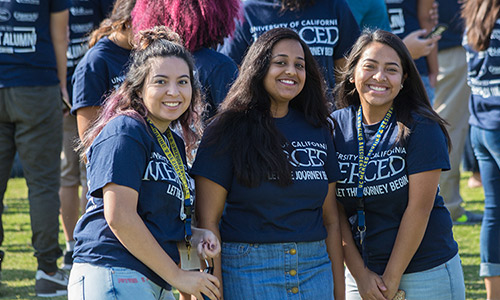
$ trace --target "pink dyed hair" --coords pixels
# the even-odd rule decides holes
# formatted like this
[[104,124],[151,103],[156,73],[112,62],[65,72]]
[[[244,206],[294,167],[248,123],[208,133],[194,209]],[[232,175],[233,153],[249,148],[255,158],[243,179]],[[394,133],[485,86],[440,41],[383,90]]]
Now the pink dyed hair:
[[203,47],[215,47],[223,42],[224,38],[233,34],[237,20],[241,17],[240,12],[241,0],[137,0],[134,8],[132,12],[132,24],[134,33],[160,25],[165,25],[180,35],[184,42],[187,49],[192,52]]

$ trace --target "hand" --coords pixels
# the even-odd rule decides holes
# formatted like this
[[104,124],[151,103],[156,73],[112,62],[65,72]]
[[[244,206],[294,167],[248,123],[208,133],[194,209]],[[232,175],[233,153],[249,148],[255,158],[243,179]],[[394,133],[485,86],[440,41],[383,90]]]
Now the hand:
[[381,276],[367,269],[366,268],[366,272],[360,278],[360,280],[356,280],[357,285],[360,295],[363,300],[387,300],[393,298],[386,298],[384,295],[387,289],[383,280]]
[[210,230],[206,229],[197,228],[193,228],[192,243],[196,248],[198,254],[200,258],[204,259],[217,257],[221,250],[221,246],[219,241],[217,237]]
[[412,32],[406,36],[403,40],[404,43],[408,49],[413,59],[415,60],[423,56],[427,56],[433,49],[437,45],[437,41],[441,38],[441,36],[437,36],[430,38],[426,39],[424,38],[427,33],[426,29],[421,29]]
[[209,299],[214,300],[220,299],[221,295],[219,290],[220,284],[219,280],[214,276],[206,273],[193,271],[187,271],[178,269],[178,274],[174,277],[176,282],[172,282],[172,286],[176,287],[180,291],[195,296],[199,300],[203,300],[202,294],[206,295]]
[[400,280],[402,278],[389,278],[384,272],[384,276],[383,274],[382,278],[387,288],[387,290],[382,292],[387,299],[393,299],[395,295],[399,288]]

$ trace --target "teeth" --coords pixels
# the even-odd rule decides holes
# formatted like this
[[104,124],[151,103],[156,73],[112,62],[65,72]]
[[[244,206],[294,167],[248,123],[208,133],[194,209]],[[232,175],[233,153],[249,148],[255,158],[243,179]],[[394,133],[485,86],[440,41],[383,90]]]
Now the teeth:
[[282,82],[286,84],[294,84],[295,82],[291,80],[279,80]]
[[177,102],[174,103],[170,102],[167,102],[163,103],[163,104],[170,107],[175,107],[179,105],[179,103]]
[[388,88],[383,87],[371,86],[369,86],[370,88],[376,91],[384,91]]

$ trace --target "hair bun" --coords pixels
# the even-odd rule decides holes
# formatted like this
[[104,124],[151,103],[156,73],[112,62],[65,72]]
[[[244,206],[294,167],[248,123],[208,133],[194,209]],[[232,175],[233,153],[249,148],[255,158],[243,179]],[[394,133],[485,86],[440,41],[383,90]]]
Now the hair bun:
[[138,41],[136,49],[141,50],[145,49],[158,40],[166,40],[182,45],[182,40],[179,35],[166,26],[156,26],[152,28],[140,31],[137,36]]

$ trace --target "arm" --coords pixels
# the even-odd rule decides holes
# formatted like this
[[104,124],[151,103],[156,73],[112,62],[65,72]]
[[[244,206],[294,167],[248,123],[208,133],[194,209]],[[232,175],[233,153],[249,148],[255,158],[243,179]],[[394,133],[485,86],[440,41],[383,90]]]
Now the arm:
[[[131,188],[112,183],[108,183],[103,189],[104,209],[104,216],[111,230],[128,251],[166,281],[180,290],[195,295],[198,299],[202,299],[201,292],[213,299],[219,299],[219,292],[218,290],[219,282],[217,278],[211,275],[199,272],[192,272],[181,270],[170,257],[161,247],[146,226],[143,221],[137,213],[138,192]],[[148,248],[143,246],[148,244]]]
[[[214,233],[220,241],[221,239],[219,229],[219,223],[224,207],[226,199],[228,193],[226,189],[220,185],[202,176],[196,176],[195,180],[197,196],[196,201],[196,209],[195,209],[199,227],[208,229]],[[220,257],[214,259],[214,274],[222,284],[221,260]],[[221,283],[220,287],[221,297],[218,299],[223,299],[223,289]]]
[[387,300],[382,293],[386,288],[383,281],[379,275],[366,268],[353,238],[350,226],[342,204],[337,202],[341,230],[343,251],[345,262],[348,268],[355,280],[361,297],[364,299]]
[[423,238],[428,222],[429,217],[433,206],[439,180],[441,169],[428,171],[409,175],[409,186],[408,205],[403,215],[394,246],[385,271],[382,277],[388,289],[383,293],[388,299],[392,299],[398,288],[402,276],[412,258],[419,246]]
[[57,73],[61,90],[62,96],[69,100],[69,98],[66,86],[67,64],[68,31],[69,12],[67,9],[62,11],[50,14],[50,29],[51,37],[56,59]]
[[76,113],[78,132],[80,139],[82,139],[84,134],[86,130],[90,127],[97,116],[100,108],[99,106],[86,106],[88,107],[83,107],[77,110]]
[[323,222],[328,234],[326,241],[328,254],[332,264],[332,268],[334,283],[334,298],[340,300],[345,299],[345,284],[343,258],[342,242],[340,229],[339,218],[336,202],[335,189],[336,183],[329,183],[328,193],[323,204]]
[[[427,32],[431,32],[433,27],[435,26],[434,22],[435,22],[432,18],[431,13],[434,7],[434,0],[418,0],[417,12],[419,23],[421,28],[426,29]],[[427,57],[428,73],[431,86],[435,87],[437,81],[438,69],[438,64],[437,53],[438,55],[437,43],[435,43]]]

